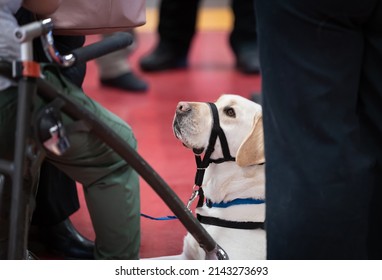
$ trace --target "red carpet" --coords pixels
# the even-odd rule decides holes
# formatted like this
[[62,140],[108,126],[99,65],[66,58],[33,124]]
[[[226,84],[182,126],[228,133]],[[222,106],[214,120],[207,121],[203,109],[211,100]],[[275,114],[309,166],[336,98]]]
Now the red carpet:
[[[195,169],[194,157],[191,151],[184,148],[174,137],[171,126],[176,104],[180,101],[214,101],[223,93],[233,93],[248,97],[253,92],[260,91],[260,77],[255,75],[244,75],[237,72],[234,68],[234,59],[227,43],[227,32],[200,32],[194,40],[192,50],[190,54],[190,67],[186,70],[169,71],[149,74],[140,72],[136,61],[154,47],[155,39],[152,33],[138,33],[138,48],[129,59],[134,70],[150,83],[150,89],[147,93],[141,94],[130,93],[107,88],[103,88],[99,85],[97,68],[94,62],[89,62],[87,75],[84,86],[85,92],[90,96],[118,115],[131,125],[138,140],[139,152],[177,194],[186,203],[192,191]],[[182,241],[186,231],[179,221],[154,221],[142,218],[142,237],[141,258],[181,253]],[[142,213],[154,216],[172,215],[170,210],[145,181],[141,180],[141,197]],[[94,233],[88,215],[81,188],[79,186],[81,209],[73,215],[72,221],[85,236],[94,239]],[[88,41],[94,41],[98,37],[90,37]]]

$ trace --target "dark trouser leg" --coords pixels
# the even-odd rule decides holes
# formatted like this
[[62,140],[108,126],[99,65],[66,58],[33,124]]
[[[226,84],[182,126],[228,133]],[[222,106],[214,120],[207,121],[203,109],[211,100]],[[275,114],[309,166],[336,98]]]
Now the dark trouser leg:
[[360,89],[360,104],[359,109],[361,129],[361,134],[364,140],[365,146],[378,159],[375,167],[376,183],[373,190],[370,214],[370,230],[368,242],[369,258],[382,260],[382,205],[381,201],[382,195],[382,122],[382,79],[382,7],[382,1],[377,1],[378,3],[375,8],[373,15],[367,22],[365,26],[365,44],[364,61],[362,71]]
[[254,0],[232,0],[232,8],[234,16],[234,22],[232,31],[229,38],[230,45],[236,57],[236,67],[242,72],[248,74],[256,74],[260,72],[260,66],[258,54],[256,27],[255,7],[253,1]]
[[188,66],[187,58],[195,31],[197,12],[200,0],[190,0],[186,1],[170,0],[162,0],[160,4],[158,32],[159,40],[153,51],[149,54],[143,57],[140,61],[140,66],[143,71],[161,71],[171,69],[184,68]]
[[361,137],[362,128],[359,119],[359,91],[365,46],[362,25],[370,14],[375,1],[367,1],[360,4],[356,1],[321,1],[317,2],[274,0],[256,0],[258,31],[263,80],[263,95],[265,146],[267,165],[266,173],[267,221],[267,254],[269,259],[363,259],[368,257],[367,251],[369,203],[374,184],[375,154],[369,154]]
[[187,55],[195,32],[197,15],[200,0],[189,0],[185,1],[171,0],[162,0],[160,6],[160,10],[158,30],[160,41],[160,43],[167,44],[183,55]]
[[41,250],[41,244],[44,244],[46,248],[56,253],[69,258],[93,259],[94,243],[83,236],[74,227],[70,220],[70,216],[80,208],[78,199],[76,183],[64,173],[48,162],[46,160],[41,167],[40,176],[36,198],[36,207],[33,214],[31,231],[29,235],[29,249],[38,255],[38,251]]
[[38,191],[36,198],[36,208],[33,216],[32,223],[41,226],[49,226],[57,224],[68,218],[72,214],[79,209],[79,203],[77,193],[76,183],[65,174],[54,166],[47,162],[44,162],[41,169]]
[[234,52],[240,51],[240,47],[253,47],[257,46],[256,21],[255,12],[255,8],[252,0],[230,0],[232,1],[231,5],[234,16],[234,20],[233,27],[232,31],[230,35],[230,43],[232,47]]

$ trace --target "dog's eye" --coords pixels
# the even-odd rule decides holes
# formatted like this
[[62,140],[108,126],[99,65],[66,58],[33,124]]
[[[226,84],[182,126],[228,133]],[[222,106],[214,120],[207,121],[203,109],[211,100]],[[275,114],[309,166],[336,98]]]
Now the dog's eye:
[[227,107],[225,108],[224,109],[224,113],[228,116],[233,118],[237,116],[236,115],[235,110],[231,107]]

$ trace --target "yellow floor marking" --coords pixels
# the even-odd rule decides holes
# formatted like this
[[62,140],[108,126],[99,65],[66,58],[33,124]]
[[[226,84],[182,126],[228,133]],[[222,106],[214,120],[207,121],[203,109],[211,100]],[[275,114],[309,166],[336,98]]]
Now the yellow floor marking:
[[[198,30],[209,31],[226,31],[230,30],[233,22],[233,18],[232,13],[229,7],[221,7],[219,8],[204,8],[199,11],[198,18],[197,26]],[[149,8],[146,12],[146,24],[143,26],[135,28],[137,32],[156,32],[158,23],[158,9]]]

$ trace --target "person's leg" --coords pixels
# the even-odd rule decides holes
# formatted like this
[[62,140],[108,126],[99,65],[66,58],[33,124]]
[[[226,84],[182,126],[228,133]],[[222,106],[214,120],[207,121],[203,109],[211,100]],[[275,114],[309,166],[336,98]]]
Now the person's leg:
[[195,32],[197,16],[200,0],[181,1],[173,0],[161,0],[158,29],[159,41],[170,45],[175,48],[179,49],[183,54],[187,54],[191,44]]
[[[9,88],[3,91],[0,91],[0,158],[3,159],[11,160],[13,155],[12,153],[13,149],[15,136],[14,133],[17,105],[16,98],[17,92],[17,88]],[[9,184],[10,180],[9,176],[2,176],[0,188],[0,259],[2,260],[7,258],[8,239],[9,231],[9,220],[10,210],[11,190]]]
[[41,167],[38,191],[36,197],[36,207],[33,216],[32,223],[35,224],[46,226],[54,225],[60,223],[79,209],[79,204],[76,183],[65,174],[60,171],[48,162],[44,162]]
[[187,66],[187,58],[195,32],[198,8],[201,0],[190,0],[186,1],[170,0],[162,0],[160,3],[158,30],[158,40],[157,44],[151,52],[140,60],[140,65],[143,71],[158,71],[176,68],[182,68]]
[[236,58],[236,66],[238,70],[246,74],[258,74],[260,71],[260,66],[258,54],[256,27],[255,7],[253,1],[254,0],[231,0],[231,5],[234,16],[233,28],[229,38],[230,45]]
[[382,124],[382,78],[382,1],[378,0],[372,17],[367,22],[364,28],[365,32],[365,42],[364,61],[362,71],[360,87],[360,102],[359,110],[361,129],[361,134],[363,137],[365,148],[369,149],[371,154],[375,155],[377,158],[375,169],[376,181],[372,196],[372,203],[370,215],[370,231],[368,243],[369,254],[369,258],[382,260],[382,205],[381,201],[382,197]]
[[[95,258],[100,259],[138,259],[140,243],[140,202],[138,177],[135,171],[115,152],[91,133],[78,131],[68,135],[71,145],[70,149],[62,156],[56,156],[48,153],[49,161],[84,186],[84,193],[96,236]],[[112,129],[125,139],[127,144],[136,149],[136,141],[130,127],[119,118],[86,96],[82,91],[66,82],[60,83],[54,74],[46,73],[47,79],[55,84],[59,88],[65,83],[65,92],[70,95],[85,107],[93,112]],[[71,123],[72,119],[64,116],[64,124]]]
[[[75,182],[53,166],[49,165],[46,162],[40,173],[36,201],[32,204],[37,206],[36,207],[32,217],[32,234],[29,235],[29,240],[28,249],[36,250],[41,248],[41,244],[61,255],[71,258],[84,258],[93,259],[93,255],[94,243],[86,239],[78,232],[70,222],[69,218],[71,214],[78,210],[79,206]],[[17,92],[17,88],[10,88],[0,93],[0,135],[2,135],[0,142],[0,158],[11,160],[13,156],[15,119],[16,121]],[[0,189],[0,259],[6,258],[8,236],[9,232],[10,193],[12,182],[9,177],[2,177],[5,181],[1,180]]]
[[[41,247],[41,243],[46,247],[56,253],[69,258],[93,258],[93,253],[94,243],[81,235],[73,225],[70,220],[70,216],[80,208],[78,197],[76,183],[65,174],[46,161],[42,166],[40,171],[40,175],[36,197],[36,208],[32,218],[32,224],[29,245],[32,250]],[[85,42],[85,36],[54,36],[55,48],[62,54],[68,54],[74,49],[82,47]],[[81,87],[85,77],[86,69],[86,63],[78,63],[73,67],[61,69],[64,76],[77,86]],[[49,61],[44,51],[40,40],[34,40],[34,58],[36,61],[47,62]],[[17,13],[20,24],[26,24],[34,20],[34,15],[25,9],[21,8]]]
[[321,1],[309,2],[301,0],[256,0],[256,14],[262,78],[265,150],[267,164],[266,173],[267,225],[267,259],[367,259],[368,210],[371,190],[373,186],[373,158],[365,152],[362,142],[357,110],[360,76],[364,50],[364,36],[362,32],[362,25],[371,13],[374,0],[360,3],[356,1]]
[[78,210],[80,206],[78,198],[76,182],[71,179],[64,173],[48,162],[44,162],[41,167],[36,198],[36,207],[32,217],[31,228],[29,236],[29,249],[38,255],[38,252],[43,244],[46,249],[68,258],[90,259],[94,258],[93,254],[94,248],[94,243],[86,238],[79,232],[75,228],[70,219],[71,215]]
[[[102,85],[117,88],[123,90],[135,92],[142,92],[147,91],[148,87],[147,83],[134,74],[128,61],[128,57],[135,47],[135,43],[124,49],[113,52],[103,56],[96,59],[99,71],[100,81]],[[114,34],[104,34],[102,38],[106,38]],[[133,34],[132,32],[129,33]]]

